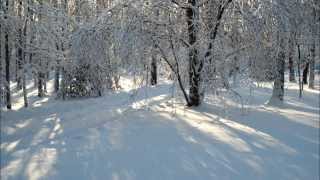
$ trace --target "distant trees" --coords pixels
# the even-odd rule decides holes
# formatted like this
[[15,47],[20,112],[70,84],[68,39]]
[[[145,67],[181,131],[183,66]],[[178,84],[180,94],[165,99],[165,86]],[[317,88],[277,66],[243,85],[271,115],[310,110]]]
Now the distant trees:
[[[32,79],[35,83],[39,97],[44,97],[47,92],[47,82],[52,74],[54,85],[54,91],[58,97],[64,99],[76,96],[101,96],[105,90],[118,89],[121,75],[129,75],[142,80],[141,85],[156,85],[161,77],[168,76],[178,83],[187,106],[199,106],[206,95],[212,93],[217,94],[221,91],[237,94],[236,87],[249,85],[242,83],[243,77],[257,82],[266,81],[275,83],[272,98],[283,102],[284,96],[284,75],[287,66],[289,71],[289,80],[295,83],[295,71],[298,66],[298,58],[303,65],[303,58],[309,55],[308,61],[309,67],[302,70],[302,81],[306,83],[309,75],[309,87],[314,89],[314,72],[317,56],[319,17],[319,3],[313,0],[305,1],[276,0],[272,1],[192,0],[148,0],[126,1],[99,0],[95,1],[83,0],[52,0],[48,1],[26,0],[1,1],[1,20],[0,29],[1,33],[0,54],[1,59],[0,70],[2,74],[1,88],[7,107],[11,109],[11,101],[10,82],[17,83],[17,91],[22,90],[26,107],[28,103],[27,84]],[[297,44],[300,49],[300,60],[298,57]]]

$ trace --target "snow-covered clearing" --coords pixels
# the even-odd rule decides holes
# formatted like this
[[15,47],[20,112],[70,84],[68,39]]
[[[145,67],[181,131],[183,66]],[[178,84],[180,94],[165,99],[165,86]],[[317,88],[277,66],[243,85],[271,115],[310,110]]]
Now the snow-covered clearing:
[[[240,93],[250,101],[250,105],[246,105],[244,110],[240,109],[238,104],[227,98],[225,104],[217,100],[208,102],[197,108],[186,108],[180,103],[172,102],[171,97],[171,84],[163,82],[156,87],[149,87],[147,91],[142,90],[135,99],[137,103],[132,104],[128,90],[124,90],[98,98],[65,101],[55,100],[53,96],[42,98],[36,97],[36,89],[29,85],[30,107],[26,109],[22,107],[23,103],[19,93],[13,94],[14,105],[13,110],[3,112],[1,122],[1,179],[99,179],[122,180],[144,180],[161,179],[184,180],[188,179],[243,180],[273,179],[286,180],[319,180],[319,91],[305,88],[302,100],[298,98],[298,88],[296,84],[286,82],[285,103],[281,108],[266,105],[272,91],[270,83],[254,90],[251,98],[247,89],[237,89]],[[147,96],[149,105],[142,109],[140,105],[146,103]],[[52,88],[52,81],[48,88]]]

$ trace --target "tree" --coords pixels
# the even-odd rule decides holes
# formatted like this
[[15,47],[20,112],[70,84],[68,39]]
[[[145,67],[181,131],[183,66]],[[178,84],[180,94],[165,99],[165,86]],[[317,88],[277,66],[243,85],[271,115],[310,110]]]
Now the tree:
[[[315,69],[315,56],[316,40],[320,37],[317,37],[317,23],[320,23],[318,22],[317,21],[316,4],[314,4],[314,7],[312,9],[312,21],[313,19],[311,26],[311,30],[313,39],[311,43],[310,52],[310,67],[309,84],[309,88],[314,89],[314,85],[315,73],[314,75]],[[319,7],[320,9],[320,6]]]
[[281,102],[284,100],[284,81],[285,63],[284,40],[282,36],[281,38],[278,31],[279,49],[279,50],[276,61],[276,76],[274,81],[274,85],[271,99],[269,100],[270,104]]
[[288,56],[289,70],[289,81],[291,82],[295,82],[295,78],[294,63],[293,59],[294,55],[294,38],[295,36],[293,32],[290,32],[289,43],[288,41],[289,46],[288,50],[289,52]]
[[308,76],[309,66],[309,62],[306,62],[303,70],[303,84],[308,84]]
[[[151,67],[150,72],[151,76],[150,81],[151,85],[156,85],[157,83],[157,78],[158,80],[157,73],[157,60],[156,47],[153,45],[151,52]],[[159,17],[159,10],[157,9],[155,9],[155,17],[158,21]],[[157,26],[155,24],[154,27],[156,31]]]
[[6,80],[6,84],[7,82],[6,89],[6,99],[7,109],[11,109],[11,101],[10,84],[10,56],[9,39],[9,29],[8,25],[9,25],[8,19],[9,13],[9,0],[6,0],[5,2],[5,6],[4,10],[5,10],[4,14],[4,18],[6,25],[5,30],[4,28],[5,34],[5,62]]
[[199,31],[198,28],[199,15],[198,0],[188,0],[189,6],[190,6],[186,11],[188,30],[189,39],[188,40],[190,45],[189,50],[189,79],[190,84],[189,97],[189,102],[188,106],[196,106],[200,105],[201,101],[200,92],[200,87],[201,75],[202,67],[203,65],[198,56],[198,52],[196,43],[197,41],[197,35]]

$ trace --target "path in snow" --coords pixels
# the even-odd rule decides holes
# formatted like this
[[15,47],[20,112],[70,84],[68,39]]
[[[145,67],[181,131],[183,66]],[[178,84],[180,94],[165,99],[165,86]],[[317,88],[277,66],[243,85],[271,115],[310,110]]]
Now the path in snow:
[[[247,114],[243,115],[233,102],[227,99],[227,111],[223,110],[220,102],[206,103],[200,107],[192,109],[188,109],[176,103],[175,110],[171,107],[168,90],[171,85],[165,84],[153,88],[148,94],[150,106],[146,109],[127,108],[127,92],[123,92],[98,98],[68,101],[64,102],[50,98],[39,99],[31,95],[31,107],[27,109],[16,107],[14,111],[4,112],[1,122],[1,179],[108,179],[117,180],[188,179],[192,180],[196,179],[243,180],[271,179],[292,180],[296,179],[307,180],[319,180],[319,92],[306,89],[302,99],[297,98],[298,93],[295,85],[289,83],[286,92],[286,104],[281,108],[264,105],[272,93],[268,86],[254,90],[254,96],[251,100],[252,105],[246,107]],[[249,95],[247,90],[238,89],[243,96]],[[142,101],[145,94],[137,98]]]

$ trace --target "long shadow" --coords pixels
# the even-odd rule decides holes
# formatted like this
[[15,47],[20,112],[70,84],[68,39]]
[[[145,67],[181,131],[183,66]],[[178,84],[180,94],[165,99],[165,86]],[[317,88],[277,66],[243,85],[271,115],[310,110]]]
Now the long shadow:
[[[210,104],[205,104],[199,108],[186,110],[185,117],[178,113],[174,115],[167,111],[155,112],[151,110],[141,110],[127,109],[127,99],[131,92],[122,92],[109,96],[103,97],[104,101],[99,98],[93,98],[82,101],[51,102],[41,106],[15,112],[9,112],[5,114],[7,122],[1,128],[2,141],[1,146],[1,176],[16,179],[135,179],[264,179],[318,179],[319,158],[316,154],[319,141],[317,134],[319,129],[296,122],[270,109],[260,109],[245,116],[233,112],[225,117],[216,116],[222,114],[220,108]],[[163,85],[163,91],[152,91],[146,96],[143,92],[137,95],[135,101],[140,101],[146,98],[152,98],[167,94],[167,85]],[[167,102],[168,96],[152,101],[150,105],[155,106],[159,105],[164,106],[161,102]],[[18,113],[22,116],[16,121],[10,121],[14,114],[10,113]],[[188,116],[193,114],[197,121]],[[299,111],[304,109],[295,109]]]

